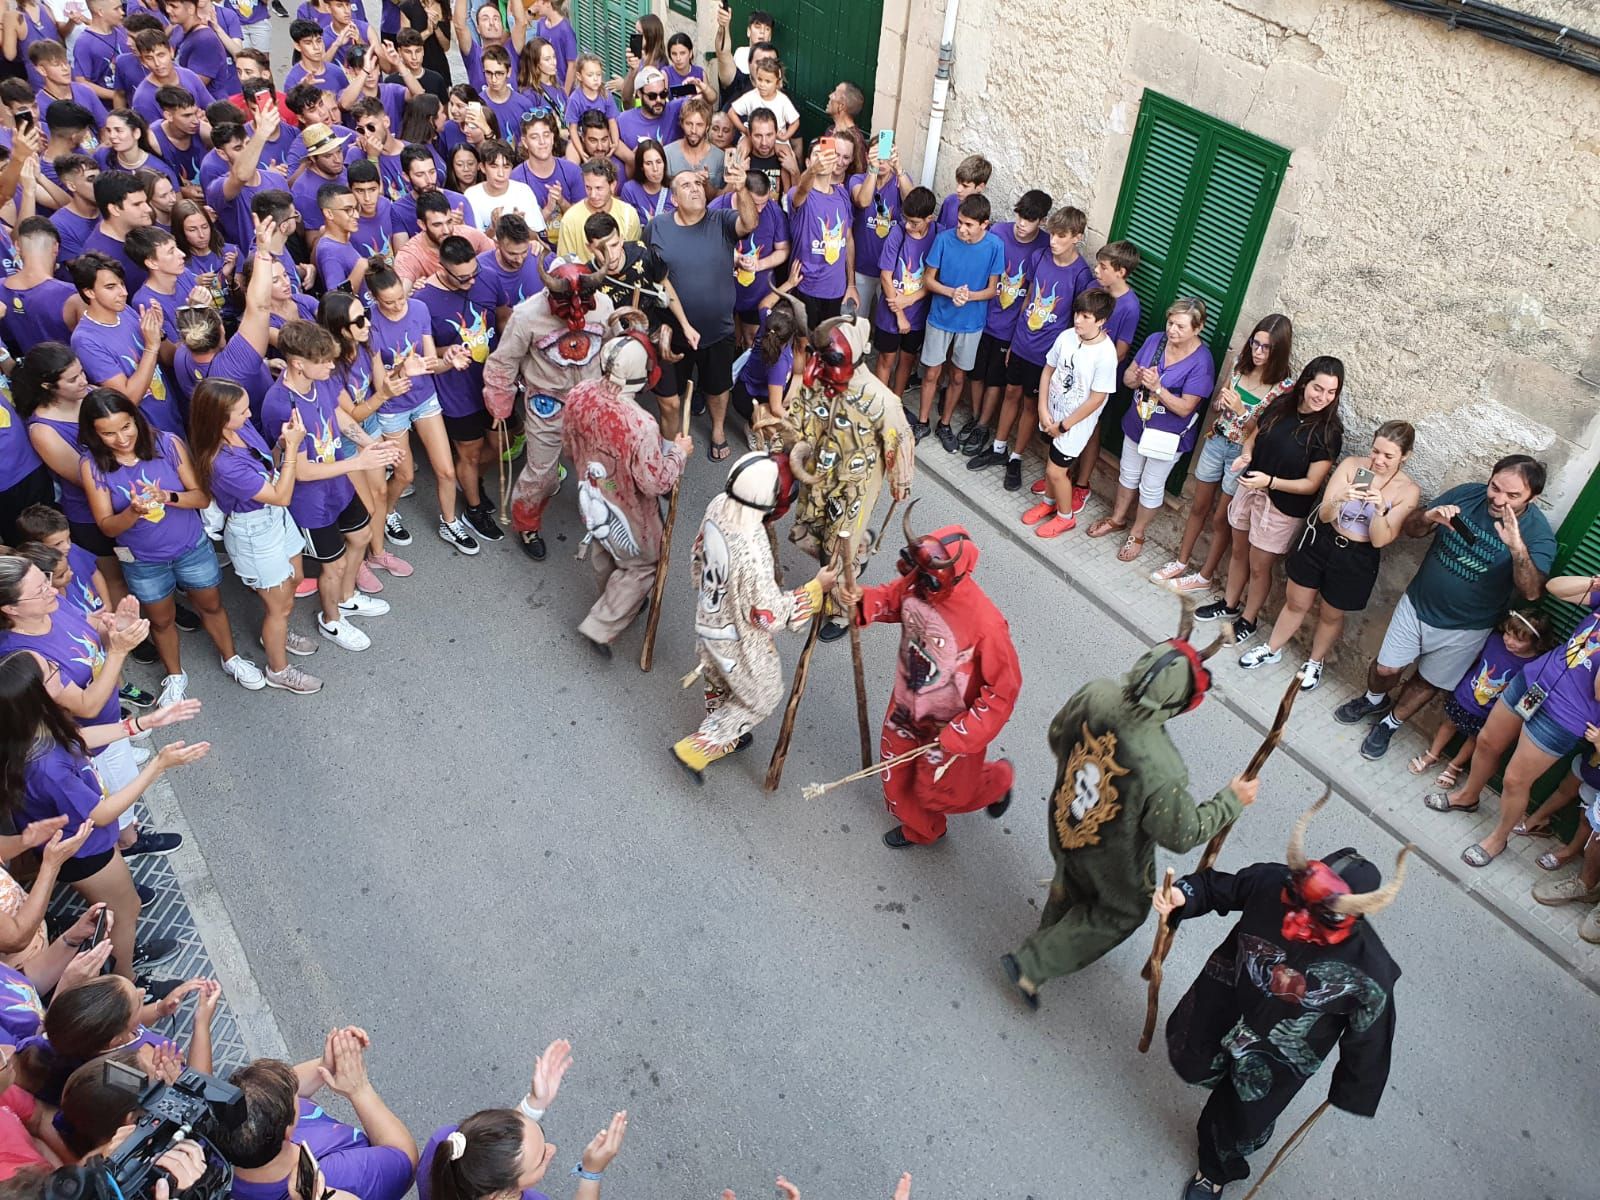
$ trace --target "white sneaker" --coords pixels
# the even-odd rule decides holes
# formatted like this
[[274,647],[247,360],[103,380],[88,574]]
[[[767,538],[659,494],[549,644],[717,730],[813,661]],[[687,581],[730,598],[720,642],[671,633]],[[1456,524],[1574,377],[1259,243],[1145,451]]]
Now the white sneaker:
[[1239,665],[1243,668],[1249,670],[1279,662],[1282,657],[1282,650],[1272,650],[1267,644],[1261,644],[1247,651],[1239,658]]
[[231,658],[221,661],[221,669],[242,687],[254,691],[266,687],[266,680],[259,667],[254,663],[235,653]]
[[480,549],[479,544],[470,531],[465,523],[459,516],[452,522],[446,522],[441,514],[437,528],[438,536],[462,554],[470,556],[478,554]]
[[161,681],[161,688],[156,707],[165,707],[179,702],[186,698],[188,681],[188,676],[184,671],[177,674],[165,676]]
[[357,589],[350,599],[339,604],[341,615],[350,616],[374,617],[389,614],[391,607],[388,602],[371,596]]
[[1148,577],[1151,582],[1164,583],[1184,575],[1186,571],[1186,564],[1175,560],[1170,560],[1163,566],[1151,572]]
[[399,495],[397,499],[403,499],[408,498],[414,495],[416,490],[414,482],[407,484]]
[[341,618],[330,626],[318,615],[317,620],[318,627],[322,636],[332,641],[344,649],[357,652],[366,650],[371,644],[368,636],[348,621]]
[[1323,676],[1324,666],[1322,662],[1314,660],[1307,660],[1300,671],[1300,691],[1307,692],[1314,690],[1319,686]]

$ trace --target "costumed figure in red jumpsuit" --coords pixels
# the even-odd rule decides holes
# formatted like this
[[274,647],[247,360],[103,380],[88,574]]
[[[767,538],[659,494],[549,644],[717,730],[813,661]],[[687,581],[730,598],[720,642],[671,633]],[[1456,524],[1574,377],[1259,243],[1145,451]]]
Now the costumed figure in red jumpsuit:
[[1009,760],[985,761],[985,750],[1010,718],[1021,684],[1020,664],[1005,619],[972,577],[980,553],[964,527],[948,526],[920,538],[911,533],[911,503],[902,521],[906,544],[900,555],[897,580],[863,590],[840,587],[841,598],[854,601],[858,624],[901,623],[903,630],[892,697],[881,732],[880,755],[884,760],[936,740],[938,748],[882,774],[887,808],[901,823],[883,836],[890,848],[933,843],[945,835],[948,815],[986,809],[991,817],[1000,817],[1009,805],[1014,774]]
[[515,306],[496,347],[484,365],[484,400],[489,413],[497,422],[509,418],[519,382],[524,400],[525,460],[511,495],[511,519],[524,552],[537,562],[546,558],[546,546],[540,533],[545,506],[558,489],[565,395],[574,384],[600,377],[600,351],[614,302],[599,290],[605,273],[576,263],[556,259],[553,268],[538,267],[546,289]]

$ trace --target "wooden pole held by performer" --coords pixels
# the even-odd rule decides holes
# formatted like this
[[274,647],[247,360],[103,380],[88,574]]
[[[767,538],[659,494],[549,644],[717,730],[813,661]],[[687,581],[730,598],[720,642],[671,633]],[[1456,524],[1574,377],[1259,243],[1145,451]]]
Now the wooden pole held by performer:
[[1274,1156],[1267,1167],[1248,1192],[1244,1195],[1243,1200],[1254,1200],[1274,1171],[1301,1142],[1311,1127],[1331,1105],[1331,1100],[1325,1099],[1294,1132]]
[[813,618],[797,664],[791,690],[763,786],[767,792],[774,791],[779,784],[789,749],[799,705],[805,689],[812,658],[824,618],[824,611],[820,608]]
[[[1167,918],[1163,917],[1158,922],[1154,947],[1145,969],[1145,976],[1148,980],[1146,1017],[1138,1046],[1139,1053],[1147,1053],[1152,1042],[1159,1006],[1159,996],[1166,950],[1170,945],[1172,929]],[[1170,901],[1176,872],[1169,866],[1165,873],[1162,889],[1163,898]]]
[[[666,519],[663,528],[660,552],[650,598],[650,610],[639,665],[642,672],[649,672],[652,668],[654,650],[661,613],[663,597],[670,564],[671,545],[682,480],[682,472],[671,488]],[[683,397],[679,434],[687,436],[691,413],[694,384],[691,380]]]
[[[851,650],[862,767],[869,768],[874,761],[874,748],[866,694],[860,629],[854,618],[854,612],[847,612],[846,617]],[[857,535],[847,535],[840,539],[843,554],[842,577],[848,589],[853,590],[856,584],[856,569],[855,556]]]

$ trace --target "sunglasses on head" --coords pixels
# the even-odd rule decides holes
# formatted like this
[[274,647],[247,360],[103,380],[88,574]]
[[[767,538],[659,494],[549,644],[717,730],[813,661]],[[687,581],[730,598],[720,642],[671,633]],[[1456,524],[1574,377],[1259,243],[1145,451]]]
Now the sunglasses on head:
[[526,125],[539,118],[550,116],[552,111],[549,107],[542,105],[541,106],[526,110],[522,114],[520,119],[522,124]]

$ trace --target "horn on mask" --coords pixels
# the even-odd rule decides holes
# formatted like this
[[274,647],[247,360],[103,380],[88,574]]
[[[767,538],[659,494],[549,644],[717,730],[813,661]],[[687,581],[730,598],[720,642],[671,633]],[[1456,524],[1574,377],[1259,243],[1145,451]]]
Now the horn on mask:
[[780,297],[789,304],[797,326],[800,339],[809,344],[810,333],[805,306],[792,292],[779,292]]
[[1180,598],[1181,608],[1176,640],[1188,642],[1191,637],[1195,621],[1196,601],[1190,594],[1182,594]]
[[821,477],[809,468],[813,455],[813,448],[810,442],[802,440],[795,443],[789,452],[789,464],[791,472],[797,480],[809,487],[820,482]]
[[839,316],[823,320],[810,335],[811,344],[818,349],[826,346],[829,335],[833,329],[843,326],[851,326],[854,322],[854,318]]
[[1297,872],[1306,870],[1309,865],[1303,850],[1304,836],[1311,820],[1324,806],[1331,796],[1331,784],[1327,784],[1321,796],[1298,818],[1292,831],[1286,852],[1285,861],[1291,870]]
[[1352,893],[1331,898],[1327,903],[1335,912],[1348,915],[1371,916],[1381,911],[1393,902],[1404,880],[1406,858],[1416,847],[1408,842],[1398,853],[1393,875],[1388,883],[1374,891],[1360,894]]
[[569,294],[570,290],[569,283],[546,269],[540,256],[535,255],[536,266],[540,277],[546,289],[550,294],[563,296]]
[[597,293],[604,284],[606,276],[605,271],[597,268],[582,275],[579,280],[579,290],[583,296],[591,296]]
[[1203,662],[1209,659],[1225,644],[1232,644],[1234,639],[1234,627],[1232,622],[1224,621],[1217,637],[1205,649],[1198,651],[1198,658]]
[[607,337],[613,336],[621,330],[629,327],[647,332],[649,327],[649,318],[642,309],[630,306],[617,307],[607,321]]
[[[902,518],[902,529],[907,547],[914,547],[919,544],[919,539],[913,532],[910,523],[910,516],[918,500],[913,498],[907,506]],[[927,567],[935,570],[952,566],[956,561],[956,555],[945,555],[935,556],[930,553],[926,563]]]

